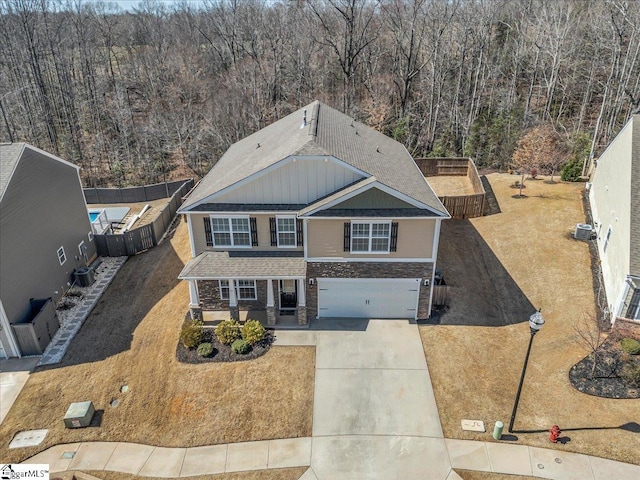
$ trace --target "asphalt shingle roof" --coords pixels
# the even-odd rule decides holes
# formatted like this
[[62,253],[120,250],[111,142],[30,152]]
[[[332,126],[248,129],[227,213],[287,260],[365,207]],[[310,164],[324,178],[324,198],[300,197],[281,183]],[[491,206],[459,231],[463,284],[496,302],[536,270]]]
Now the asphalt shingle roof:
[[4,194],[14,170],[20,158],[25,145],[25,143],[13,143],[9,144],[0,144],[0,197]]
[[306,265],[303,252],[299,251],[278,252],[274,251],[205,251],[187,263],[179,275],[179,279],[226,279],[230,278],[237,279],[247,278],[252,279],[260,278],[297,277],[306,277]]
[[[375,177],[381,183],[421,202],[445,217],[448,213],[427,182],[403,145],[381,133],[320,102],[316,101],[232,145],[184,203],[181,210],[188,210],[196,203],[292,155],[331,155]],[[303,110],[307,111],[307,125],[301,129]]]

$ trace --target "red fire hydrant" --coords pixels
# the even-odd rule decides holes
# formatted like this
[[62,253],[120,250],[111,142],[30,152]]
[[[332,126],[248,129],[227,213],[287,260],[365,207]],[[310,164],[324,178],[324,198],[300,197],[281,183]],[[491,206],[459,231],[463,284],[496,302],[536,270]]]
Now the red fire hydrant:
[[551,429],[549,430],[550,434],[549,439],[551,442],[556,443],[558,442],[558,439],[561,433],[560,427],[557,425],[553,425]]

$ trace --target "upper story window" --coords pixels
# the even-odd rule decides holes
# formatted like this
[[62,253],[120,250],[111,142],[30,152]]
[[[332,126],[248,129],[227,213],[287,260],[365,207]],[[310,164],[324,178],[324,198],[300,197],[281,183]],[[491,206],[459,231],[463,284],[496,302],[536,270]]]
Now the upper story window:
[[219,247],[251,247],[251,233],[249,217],[211,217],[210,221],[211,223],[212,246]]
[[271,246],[282,248],[291,248],[298,247],[303,245],[303,224],[301,219],[299,219],[292,215],[286,216],[269,217],[270,226]]
[[277,247],[296,247],[297,244],[296,239],[296,217],[276,217],[277,231]]
[[66,256],[65,251],[63,246],[61,246],[57,251],[57,255],[60,265],[63,265],[66,261]]
[[391,222],[351,222],[351,246],[350,251],[356,253],[389,253],[391,240]]

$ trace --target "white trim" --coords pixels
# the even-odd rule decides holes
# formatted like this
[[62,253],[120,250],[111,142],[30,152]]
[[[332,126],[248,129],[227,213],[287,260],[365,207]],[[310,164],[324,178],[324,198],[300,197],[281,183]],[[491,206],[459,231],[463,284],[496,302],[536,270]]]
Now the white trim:
[[4,308],[2,301],[0,299],[0,324],[2,328],[6,333],[5,335],[8,341],[9,345],[2,345],[8,357],[16,357],[21,358],[22,356],[9,321]]
[[379,263],[383,262],[396,263],[433,263],[433,258],[404,258],[394,257],[369,258],[337,257],[311,257],[306,259],[307,262],[339,262],[346,263],[355,262],[353,263],[362,262],[366,262]]
[[[306,278],[299,275],[264,275],[260,276],[252,275],[248,276],[238,275],[234,275],[233,279],[248,280],[266,280],[271,279],[275,280],[286,279],[293,279]],[[210,280],[214,281],[219,280],[227,280],[229,276],[203,276],[199,277],[187,276],[179,276],[178,279],[183,280]]]
[[436,219],[436,225],[434,233],[433,245],[432,258],[436,259],[433,263],[430,284],[429,302],[428,305],[427,318],[430,318],[431,314],[434,287],[436,266],[439,246],[439,240],[440,236],[441,224],[442,219]]
[[[211,201],[249,183],[281,167],[298,160],[307,161],[313,161],[329,159],[333,162],[366,178],[372,175],[359,169],[333,156],[329,155],[310,156],[304,155],[290,155],[246,177],[203,198],[188,206],[186,210],[178,209],[178,213],[183,213],[205,203],[216,203]],[[215,167],[206,175],[208,176],[214,172]]]
[[90,242],[92,242],[94,237],[94,234],[91,230],[87,235],[89,243]]
[[[252,236],[250,216],[248,215],[231,215],[225,214],[223,215],[210,215],[209,219],[211,223],[211,232],[213,248],[220,249],[236,248],[243,249],[252,249]],[[227,219],[229,228],[228,232],[215,232],[212,221],[214,219]],[[240,219],[247,221],[248,232],[242,231],[235,232],[232,227],[232,219]],[[216,233],[220,234],[229,233],[231,242],[232,244],[216,245],[215,236]],[[243,234],[248,233],[248,245],[236,245],[234,239],[234,233]]]
[[84,251],[82,247],[87,248],[83,239],[78,245],[78,251],[80,258],[84,260],[85,264],[88,262],[88,255],[87,257],[86,251]]
[[[373,220],[365,222],[364,221],[352,220],[350,226],[350,248],[349,253],[354,254],[386,254],[390,253],[392,220]],[[360,250],[354,251],[353,246],[353,239],[354,241],[353,230],[354,224],[361,225],[369,225],[368,236],[368,250]],[[385,251],[376,251],[372,250],[372,243],[374,238],[385,238],[380,236],[374,237],[373,234],[373,224],[388,225],[387,248]],[[354,237],[358,239],[363,239],[366,237]]]
[[199,307],[199,293],[197,285],[197,281],[193,280],[189,280],[188,283],[189,283],[190,301],[190,308],[195,308]]
[[298,307],[306,307],[306,279],[300,279],[296,280],[297,294],[297,299]]
[[[369,217],[357,216],[322,216],[318,217],[312,216],[307,217],[307,216],[300,215],[299,218],[310,220],[340,220],[344,221],[349,220],[353,220],[374,221],[378,218],[384,218],[382,217],[375,217],[367,216]],[[448,219],[451,217],[425,216],[414,216],[408,217],[398,216],[394,216],[394,220],[433,220],[438,218],[441,219]]]
[[[194,236],[193,231],[192,223],[191,214],[187,213],[187,222],[189,238],[190,242],[191,252],[192,258],[196,258],[196,249]],[[212,234],[212,243],[213,241],[213,232]]]
[[61,267],[63,265],[66,263],[67,259],[66,253],[64,249],[64,246],[62,246],[57,249],[57,258]]
[[[291,248],[297,248],[297,219],[296,215],[276,215],[275,219],[276,227],[276,233],[277,247],[280,248],[290,249]],[[288,219],[293,220],[293,231],[286,231],[280,232],[278,219]],[[294,240],[292,245],[280,245],[280,233],[293,234],[293,240]]]
[[267,278],[267,296],[266,307],[275,307],[275,302],[273,290],[273,279],[269,278],[268,280]]
[[308,258],[308,219],[304,218],[302,219],[303,223],[303,246],[304,258],[306,262]]

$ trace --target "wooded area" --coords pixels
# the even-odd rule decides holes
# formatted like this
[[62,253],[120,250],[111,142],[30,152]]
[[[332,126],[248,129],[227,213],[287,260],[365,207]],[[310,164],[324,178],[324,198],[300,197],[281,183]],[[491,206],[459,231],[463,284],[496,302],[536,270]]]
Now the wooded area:
[[640,2],[620,0],[290,0],[205,0],[172,4],[144,1],[132,12],[124,12],[116,4],[73,0],[0,0],[0,141],[26,141],[80,165],[86,186],[141,184],[205,174],[230,144],[317,98],[400,140],[414,156],[472,156],[479,167],[507,168],[519,139],[535,127],[552,132],[564,152],[580,161],[605,147],[640,103]]

